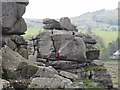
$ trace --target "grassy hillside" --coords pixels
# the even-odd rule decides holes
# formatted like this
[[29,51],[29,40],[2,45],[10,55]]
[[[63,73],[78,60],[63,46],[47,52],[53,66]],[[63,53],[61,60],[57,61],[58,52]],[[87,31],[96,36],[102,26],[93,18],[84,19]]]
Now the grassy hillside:
[[25,39],[27,39],[31,37],[31,36],[35,36],[36,35],[41,31],[44,29],[38,28],[28,28],[28,29],[25,33],[27,34],[23,35]]
[[102,30],[117,30],[117,25],[118,21],[117,23],[118,19],[118,10],[116,9],[112,10],[108,10],[102,9],[103,10],[99,10],[94,12],[88,12],[77,17],[72,17],[71,19],[74,24],[80,29],[88,29],[90,25],[91,29],[98,29],[98,28]]
[[[72,23],[78,27],[78,29],[86,30],[90,27],[92,30],[104,30],[115,31],[119,29],[117,29],[118,19],[118,9],[111,10],[107,10],[103,9],[101,10],[100,10],[93,12],[88,12],[79,16],[75,17],[71,17],[70,20],[71,18]],[[42,22],[44,20],[40,19],[25,19],[25,20],[27,24],[28,28],[42,28],[43,25]]]
[[116,31],[93,31],[94,34],[95,32],[95,34],[100,36],[103,40],[104,43],[107,47],[108,43],[109,43],[117,39],[118,37],[118,32]]

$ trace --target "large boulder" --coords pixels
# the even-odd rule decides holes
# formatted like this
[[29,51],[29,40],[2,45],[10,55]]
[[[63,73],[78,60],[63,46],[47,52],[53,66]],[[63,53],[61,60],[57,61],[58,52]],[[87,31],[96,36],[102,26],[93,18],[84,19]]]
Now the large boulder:
[[60,25],[63,30],[67,30],[70,31],[74,30],[77,31],[76,26],[73,25],[68,17],[64,17],[60,19]]
[[3,34],[9,34],[20,35],[25,34],[26,29],[27,31],[27,26],[23,18],[21,18],[17,20],[16,21],[12,27],[13,28],[7,29],[9,28],[3,28],[2,31],[3,29]]
[[9,46],[12,50],[15,50],[17,47],[16,43],[11,40],[10,36],[4,36],[2,37],[2,41],[3,47],[5,45]]
[[53,29],[51,30],[56,29],[61,30],[61,28],[59,22],[53,19],[47,19],[49,18],[43,20],[43,24],[44,24],[46,25],[42,28],[47,29]]
[[75,74],[64,71],[62,71],[61,70],[60,75],[69,79],[74,80],[78,79],[78,76]]
[[24,20],[23,21],[22,17],[25,12],[25,11],[27,4],[24,3],[28,3],[28,0],[23,0],[26,2],[22,3],[17,3],[13,0],[11,0],[11,2],[6,1],[2,2],[2,9],[0,8],[2,11],[2,18],[1,16],[2,20],[2,33],[5,34],[24,34],[24,33],[27,29],[26,30],[27,27]]
[[29,78],[37,72],[38,68],[38,67],[33,64],[29,62],[24,58],[17,53],[15,52],[7,46],[6,46],[2,48],[2,67],[4,71],[4,73],[3,78],[8,79],[24,78]]
[[86,53],[87,59],[93,60],[98,59],[99,59],[100,51],[101,50],[95,49],[91,49],[93,50],[88,50]]
[[65,60],[69,60],[81,62],[86,62],[86,53],[85,44],[81,38],[75,38],[75,40],[70,41],[66,43],[63,47],[61,47],[59,51],[60,53],[60,58]]
[[77,32],[75,36],[77,37],[81,37],[86,44],[96,44],[97,42],[95,38],[91,35],[89,34],[78,33]]
[[32,76],[35,77],[41,77],[52,78],[57,74],[59,73],[53,68],[51,66],[47,67],[39,66],[39,68],[37,72]]
[[31,87],[38,88],[66,88],[64,87],[69,88],[70,88],[70,86],[74,83],[70,80],[60,76],[57,76],[53,78],[45,78],[41,77],[33,78],[29,86],[29,88],[33,88]]
[[13,41],[18,45],[26,45],[27,44],[25,40],[22,36],[18,35],[14,35],[10,36],[10,37],[12,41]]
[[[11,28],[13,26],[17,19],[16,16],[17,18],[17,3],[15,2],[3,2],[2,5],[2,22],[3,20],[2,25],[3,29],[6,28]],[[3,32],[4,32],[4,31],[3,30]]]

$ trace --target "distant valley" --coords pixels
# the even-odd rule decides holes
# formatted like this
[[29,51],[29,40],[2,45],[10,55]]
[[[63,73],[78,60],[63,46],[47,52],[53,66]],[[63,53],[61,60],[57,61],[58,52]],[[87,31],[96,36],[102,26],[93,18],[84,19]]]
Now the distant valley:
[[[101,9],[103,10],[99,10],[94,12],[88,12],[79,16],[75,17],[72,17],[70,18],[73,24],[76,25],[79,30],[85,30],[89,29],[96,30],[104,30],[113,31],[117,31],[118,29],[117,27],[118,23],[118,9],[109,10]],[[39,29],[37,28],[42,28],[43,24],[42,23],[42,19],[26,19],[25,17],[25,20],[28,26],[28,30],[30,28],[35,28]]]

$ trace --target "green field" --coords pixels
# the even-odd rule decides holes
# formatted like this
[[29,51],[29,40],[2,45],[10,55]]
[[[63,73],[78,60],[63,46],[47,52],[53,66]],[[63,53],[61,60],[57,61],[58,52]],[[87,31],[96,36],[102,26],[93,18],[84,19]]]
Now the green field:
[[36,28],[32,29],[34,28],[30,28],[25,32],[26,34],[22,36],[26,39],[27,39],[32,36],[33,36],[37,35],[40,31],[44,31],[42,30],[44,29]]
[[117,39],[118,37],[118,31],[93,31],[94,34],[95,32],[95,34],[100,36],[103,40],[105,45],[109,45],[107,44]]

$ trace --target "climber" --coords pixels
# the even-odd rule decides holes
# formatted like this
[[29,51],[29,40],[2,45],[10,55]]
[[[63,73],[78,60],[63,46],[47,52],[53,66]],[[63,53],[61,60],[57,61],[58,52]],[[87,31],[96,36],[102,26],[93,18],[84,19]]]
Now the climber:
[[49,67],[49,61],[52,54],[53,51],[54,53],[54,49],[52,47],[46,58],[45,65],[47,67]]
[[48,67],[49,65],[49,58],[47,56],[45,66]]
[[59,52],[55,52],[56,59],[59,59]]
[[72,31],[73,39],[75,38],[75,34],[74,30]]

